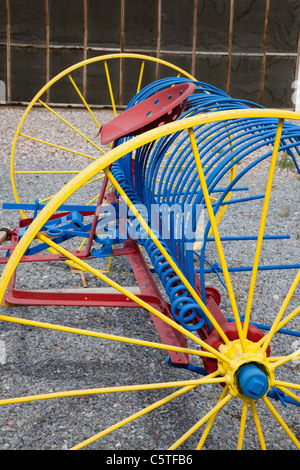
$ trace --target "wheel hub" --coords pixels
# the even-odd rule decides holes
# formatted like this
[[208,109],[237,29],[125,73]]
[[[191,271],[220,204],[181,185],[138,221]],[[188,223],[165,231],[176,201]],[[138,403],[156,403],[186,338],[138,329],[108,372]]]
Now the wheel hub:
[[225,377],[227,384],[232,395],[244,399],[257,399],[263,397],[269,390],[273,383],[273,373],[266,353],[261,353],[261,349],[258,343],[246,340],[247,353],[243,352],[240,340],[236,340],[224,345],[219,346],[219,350],[230,362],[218,360],[218,367],[219,373]]
[[269,388],[269,382],[267,377],[265,373],[254,363],[252,364],[250,363],[243,366],[238,370],[237,375],[238,383],[243,394],[250,398],[260,398],[266,394]]

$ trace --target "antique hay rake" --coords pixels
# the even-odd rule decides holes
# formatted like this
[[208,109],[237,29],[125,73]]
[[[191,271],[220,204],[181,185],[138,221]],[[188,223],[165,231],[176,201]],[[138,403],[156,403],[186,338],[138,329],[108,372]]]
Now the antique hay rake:
[[[190,442],[197,450],[207,445],[209,433],[219,414],[238,403],[241,407],[235,447],[242,449],[246,427],[247,414],[252,415],[257,445],[263,449],[269,444],[258,415],[261,405],[274,423],[274,429],[280,428],[294,447],[300,448],[299,438],[290,421],[299,408],[299,312],[299,291],[300,269],[296,240],[284,231],[287,223],[279,225],[277,199],[273,197],[278,160],[284,153],[298,172],[300,128],[292,122],[300,119],[298,114],[288,111],[267,109],[244,100],[233,99],[223,92],[192,77],[168,63],[140,55],[118,54],[94,58],[71,67],[54,78],[36,96],[28,107],[18,127],[13,145],[11,171],[15,202],[2,205],[6,209],[18,209],[23,217],[13,231],[4,230],[1,263],[5,265],[0,284],[0,297],[10,305],[83,307],[106,307],[98,313],[107,316],[110,307],[141,309],[148,312],[161,341],[150,341],[136,337],[134,314],[130,332],[126,335],[103,333],[93,328],[85,329],[10,315],[0,315],[3,322],[80,335],[165,352],[167,362],[179,379],[148,383],[131,383],[80,390],[67,390],[1,399],[1,405],[77,396],[136,393],[171,388],[177,389],[108,426],[98,422],[93,435],[70,447],[78,450],[91,444],[101,446],[101,438],[144,416],[193,393],[192,404],[215,384],[219,393],[217,400],[183,429],[173,428],[174,441],[168,447],[173,450]],[[101,126],[94,108],[87,103],[73,77],[79,68],[102,63],[115,117]],[[54,277],[72,268],[88,278],[93,287],[44,289],[19,288],[16,273],[28,264],[44,263],[54,267]],[[42,99],[43,93],[68,79],[82,100],[85,112],[92,118],[94,140],[69,122],[62,114]],[[137,91],[124,112],[118,115],[108,66],[110,59],[140,61]],[[30,116],[37,105],[42,107],[49,122],[61,123],[63,131],[57,133],[61,141],[49,142],[46,137],[30,133]],[[136,281],[134,286],[123,285],[110,269],[113,262],[122,266],[125,258]],[[148,62],[168,68],[169,74],[142,87],[144,70]],[[44,177],[44,183],[37,184],[37,201],[26,201],[26,179],[35,175]],[[39,170],[39,147],[49,147],[49,162],[55,162],[48,170]],[[286,278],[279,307],[274,303],[272,281]],[[283,419],[273,404],[272,399],[289,408],[290,417]],[[27,144],[32,158],[31,167],[25,167],[23,155]],[[70,147],[63,141],[69,131],[78,137],[79,147],[72,138]],[[61,169],[61,154],[72,169]],[[53,184],[44,184],[57,178],[58,189],[53,195]],[[299,210],[299,199],[295,201],[291,216]],[[265,188],[262,194],[259,180],[264,179]],[[285,249],[293,251],[288,263]],[[245,253],[250,265],[243,265]]]

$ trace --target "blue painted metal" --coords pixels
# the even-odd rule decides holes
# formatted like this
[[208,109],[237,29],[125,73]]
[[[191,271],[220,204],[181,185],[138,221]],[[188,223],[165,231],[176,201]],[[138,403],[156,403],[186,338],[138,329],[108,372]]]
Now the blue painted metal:
[[257,365],[249,363],[245,365],[241,366],[237,373],[238,382],[240,387],[243,394],[250,398],[260,398],[264,396],[267,392],[269,387],[269,382],[267,377],[265,374]]
[[[185,205],[190,205],[193,214],[197,214],[196,206],[204,207],[203,193],[200,186],[188,135],[179,132],[145,145],[137,150],[134,156],[134,177],[132,172],[133,158],[131,152],[113,165],[112,171],[116,179],[135,204],[144,205],[150,214],[152,204],[164,204],[170,208],[177,204],[183,209]],[[224,198],[232,191],[249,189],[237,186],[241,177],[271,155],[268,151],[241,171],[228,187],[220,189],[218,184],[234,165],[239,163],[252,152],[274,142],[278,120],[254,118],[214,123],[194,129],[200,157],[204,168],[209,193],[220,192],[219,201],[213,205],[215,214],[221,206],[228,203]],[[200,257],[200,269],[196,268],[194,262],[194,251],[186,249],[188,241],[195,242],[197,237],[187,240],[182,223],[171,217],[169,221],[169,239],[162,236],[163,223],[161,217],[159,225],[155,227],[159,237],[191,284],[195,289],[195,272],[199,273],[201,284],[201,292],[205,292],[205,274],[219,271],[213,265],[210,270],[205,269],[206,242],[212,240],[208,237],[210,222],[206,226]],[[174,318],[187,328],[200,328],[203,322],[192,326],[187,323],[199,317],[207,321],[201,310],[190,301],[190,309],[187,302],[188,296],[186,290],[151,241],[147,240],[144,233],[143,245],[146,249],[173,305],[172,311]],[[202,82],[197,82],[196,92],[189,97],[185,111],[179,119],[199,113],[230,109],[263,108],[257,104],[244,100],[233,99],[220,90]],[[180,77],[158,80],[139,92],[129,104],[128,108],[165,87],[189,80]],[[300,143],[300,128],[287,122],[284,126],[281,148],[289,153]],[[230,204],[243,203],[265,197],[261,195],[229,200]],[[265,239],[288,238],[288,235],[277,235],[265,236]],[[258,269],[281,269],[283,266],[262,266]],[[130,138],[126,137],[119,140],[118,145]],[[238,145],[234,142],[238,134]],[[284,268],[295,268],[295,264]],[[181,291],[181,301],[177,296]],[[236,269],[248,270],[248,267]],[[164,168],[160,169],[163,162]]]
[[195,365],[191,364],[184,365],[178,364],[173,364],[169,356],[166,357],[165,363],[169,365],[170,367],[179,368],[183,368],[192,372],[200,374],[206,376],[207,374],[206,370],[205,369]]
[[[281,328],[281,329],[278,330],[277,333],[282,334],[284,334],[292,336],[300,337],[300,332],[298,331]],[[257,322],[249,322],[253,325],[257,327],[262,330],[266,330],[268,331],[272,328],[268,325]],[[232,321],[234,320],[230,318],[226,318],[228,322]],[[243,318],[242,316],[242,320],[243,322]]]
[[[2,208],[6,210],[27,210],[31,211],[42,210],[45,206],[46,208],[46,204],[42,204],[40,203],[36,204],[24,203],[7,203],[7,202],[2,204]],[[96,210],[96,206],[77,205],[73,205],[63,204],[56,210],[63,212],[68,211],[89,212],[93,212]]]
[[[133,203],[137,205],[144,204],[150,212],[152,204],[165,204],[170,208],[177,204],[183,208],[185,204],[190,204],[195,215],[197,206],[204,208],[204,200],[188,136],[183,132],[162,138],[137,150],[134,156],[134,177],[132,172],[133,155],[129,154],[113,164],[112,171],[120,185],[125,189]],[[232,168],[252,152],[274,143],[278,119],[257,119],[215,123],[194,130],[199,153],[205,173],[206,181],[210,193],[219,193],[219,201],[213,204],[215,215],[222,205],[242,203],[259,199],[263,199],[264,195],[252,196],[226,201],[226,196],[231,192],[248,190],[248,187],[239,187],[241,177],[272,155],[268,150],[245,167],[226,188],[218,188],[219,184]],[[210,324],[198,305],[193,302],[184,286],[151,240],[145,236],[138,240],[145,248],[153,264],[153,270],[157,273],[169,296],[174,319],[189,330],[199,330],[205,324],[209,328]],[[226,289],[226,286],[220,276],[221,270],[219,266],[211,264],[209,269],[205,269],[206,244],[214,239],[207,236],[211,229],[210,222],[206,224],[200,254],[186,249],[187,241],[181,219],[179,225],[174,217],[169,220],[169,239],[162,237],[162,220],[158,218],[161,223],[152,228],[167,251],[184,273],[191,284],[195,289],[195,272],[199,274],[201,286],[201,292],[205,292],[205,275],[214,271]],[[180,119],[193,114],[220,110],[253,107],[262,107],[245,100],[234,100],[223,92],[211,86],[198,82],[195,94],[189,97],[186,109]],[[243,393],[250,398],[256,398],[264,395],[268,388],[268,379],[257,366],[247,365],[239,371],[239,380]],[[300,155],[297,146],[300,142],[300,127],[285,122],[280,147],[293,159],[296,169],[300,172],[292,148]],[[134,97],[129,107],[164,87],[185,79],[162,79],[147,87]],[[299,264],[277,265],[259,266],[258,270],[283,269],[298,269]],[[254,240],[258,237],[248,235],[239,237],[222,237],[222,241]],[[272,390],[267,394],[286,403],[296,402],[284,394],[279,396]],[[290,235],[280,234],[263,236],[265,240],[288,239]],[[252,271],[252,266],[229,267],[229,271]],[[299,336],[298,332],[282,329],[280,333]],[[195,265],[195,253],[200,259],[200,270]],[[205,371],[195,368],[194,371],[205,375]],[[238,146],[235,145],[235,135],[238,135]],[[271,329],[266,325],[260,325],[264,328]],[[124,138],[118,144],[128,139]],[[195,236],[192,242],[198,240]],[[160,169],[163,162],[164,168]]]
[[275,387],[273,387],[267,394],[267,396],[281,402],[284,407],[287,407],[287,403],[290,404],[300,407],[300,403],[287,395],[283,392]]

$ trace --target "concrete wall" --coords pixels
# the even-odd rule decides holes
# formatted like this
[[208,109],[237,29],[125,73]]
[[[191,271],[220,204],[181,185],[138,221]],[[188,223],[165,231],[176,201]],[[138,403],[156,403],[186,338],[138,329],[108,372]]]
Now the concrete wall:
[[[299,58],[298,38],[299,34],[300,0],[100,0],[0,0],[0,80],[5,82],[8,102],[28,102],[46,81],[70,65],[83,59],[111,52],[143,52],[171,62],[195,75],[197,79],[210,83],[228,92],[232,96],[251,100],[269,107],[292,108],[293,83],[297,77]],[[105,104],[106,99],[97,88],[97,70],[91,66],[87,72],[85,93],[90,102]],[[50,102],[76,103],[78,99],[69,83],[63,89],[51,91]],[[128,97],[135,93],[124,71],[123,79],[125,86],[124,94]],[[119,66],[110,72],[117,91],[119,81]],[[79,84],[82,87],[82,76],[78,76]]]

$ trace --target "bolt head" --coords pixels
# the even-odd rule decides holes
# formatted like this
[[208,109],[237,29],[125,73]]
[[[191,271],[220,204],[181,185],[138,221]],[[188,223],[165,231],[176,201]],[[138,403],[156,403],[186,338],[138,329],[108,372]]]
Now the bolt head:
[[240,368],[237,375],[239,384],[243,394],[250,398],[260,398],[265,395],[268,390],[269,386],[269,382],[267,377],[261,369],[254,364],[246,364]]

